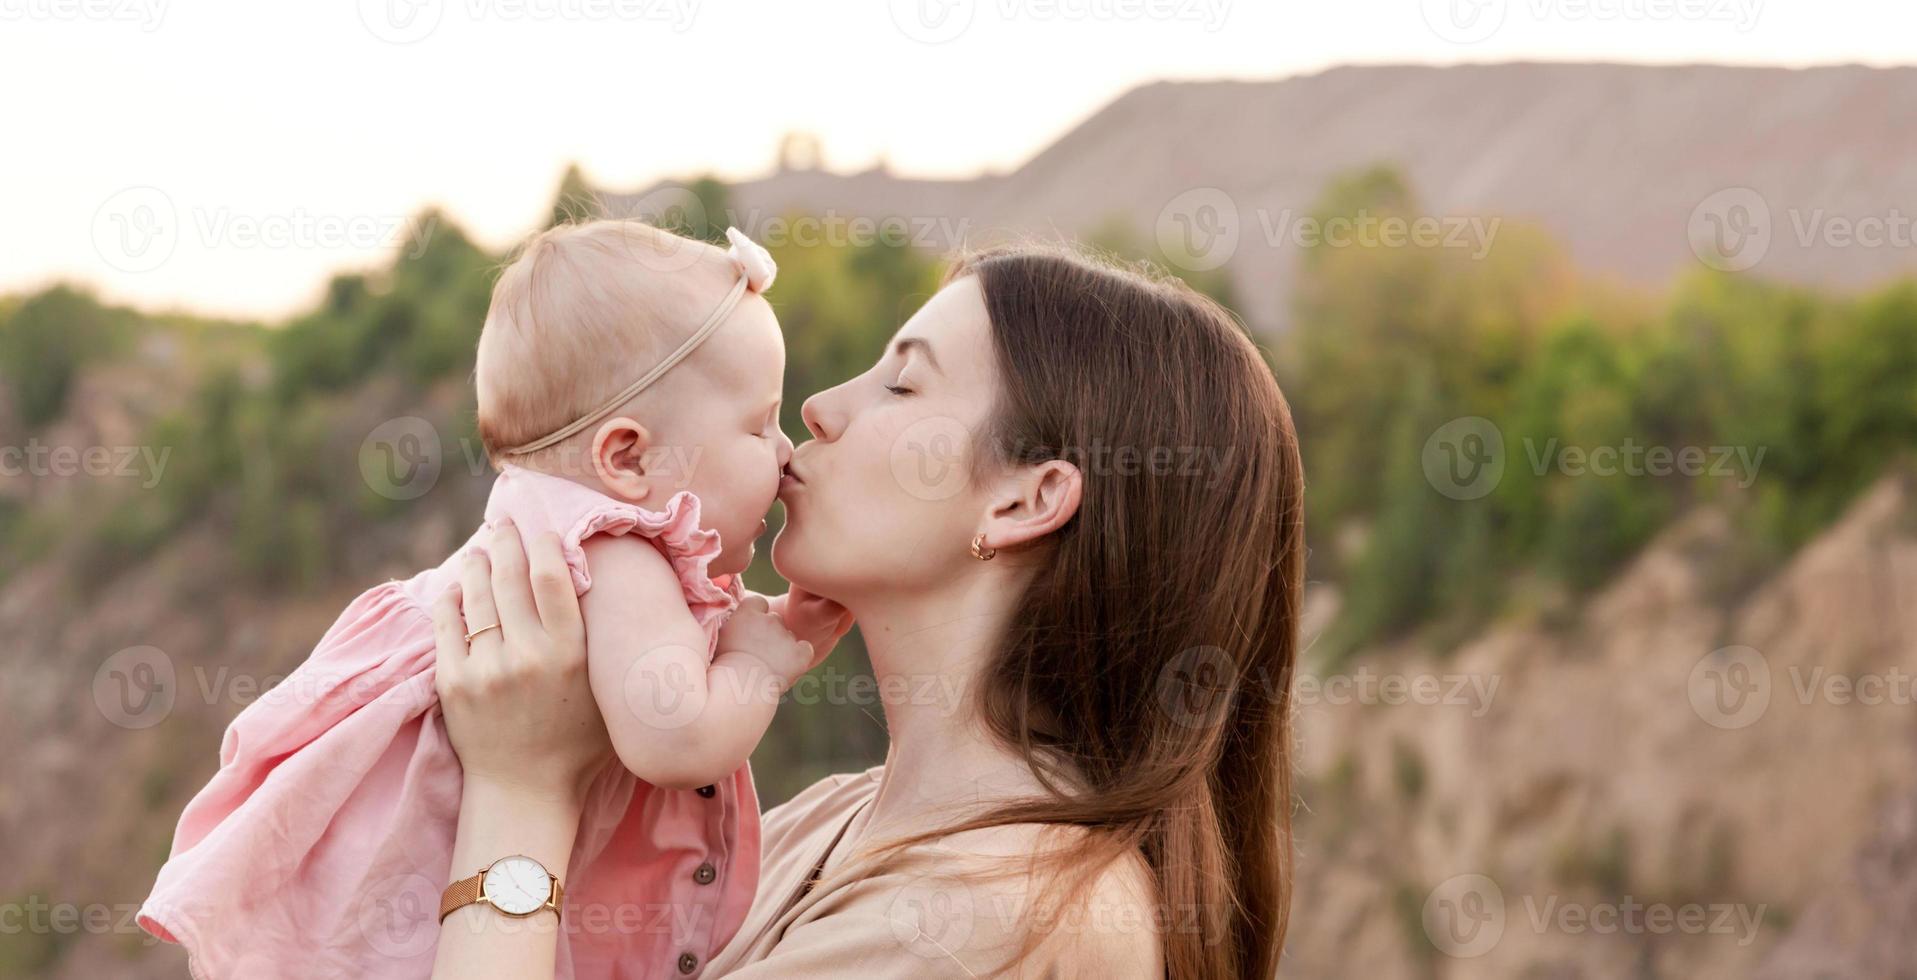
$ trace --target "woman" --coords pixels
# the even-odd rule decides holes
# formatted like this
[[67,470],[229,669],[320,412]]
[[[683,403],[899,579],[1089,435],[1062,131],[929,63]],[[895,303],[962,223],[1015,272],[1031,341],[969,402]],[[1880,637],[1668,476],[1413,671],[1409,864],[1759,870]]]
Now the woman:
[[[764,816],[761,888],[741,930],[708,964],[682,955],[679,972],[745,978],[853,976],[1271,977],[1287,925],[1290,871],[1290,686],[1303,565],[1302,474],[1288,408],[1259,352],[1223,308],[1184,287],[1066,254],[1018,247],[963,260],[868,372],[808,399],[801,412],[813,439],[796,450],[781,492],[788,516],[771,557],[796,590],[836,601],[860,623],[881,692],[891,742],[884,766],[826,778]],[[564,880],[581,787],[608,758],[602,719],[589,710],[578,609],[551,541],[524,552],[505,534],[490,570],[478,563],[437,612],[442,710],[466,772],[455,867],[467,870],[512,853],[530,854]],[[436,975],[552,976],[555,935],[548,916],[517,921],[470,906],[442,925]],[[467,629],[497,622],[499,627],[466,643]]]

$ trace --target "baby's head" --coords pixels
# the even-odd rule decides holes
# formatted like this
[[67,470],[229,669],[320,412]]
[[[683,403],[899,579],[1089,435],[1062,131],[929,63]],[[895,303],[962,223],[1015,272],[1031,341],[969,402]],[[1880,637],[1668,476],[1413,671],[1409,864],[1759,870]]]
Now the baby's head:
[[595,413],[678,351],[727,301],[745,274],[729,252],[634,221],[605,220],[555,227],[530,240],[497,281],[477,351],[478,431],[490,459],[576,480],[615,497],[658,509],[678,490],[691,490],[702,503],[702,526],[720,531],[724,551],[711,568],[716,575],[746,568],[792,447],[778,424],[785,354],[779,325],[756,279],[704,340],[653,382],[571,434],[531,451],[517,452]]

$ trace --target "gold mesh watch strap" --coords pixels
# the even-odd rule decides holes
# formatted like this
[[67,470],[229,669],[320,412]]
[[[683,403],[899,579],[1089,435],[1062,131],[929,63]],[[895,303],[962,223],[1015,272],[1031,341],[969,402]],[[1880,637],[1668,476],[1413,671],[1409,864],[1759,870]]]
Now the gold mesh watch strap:
[[[484,871],[470,877],[457,881],[447,887],[443,893],[439,916],[441,922],[453,911],[470,904],[475,904],[481,899]],[[545,907],[553,909],[557,918],[563,919],[564,885],[556,878],[551,878],[552,892]]]
[[439,916],[441,922],[454,910],[477,902],[481,895],[483,872],[455,882],[447,887],[443,893]]

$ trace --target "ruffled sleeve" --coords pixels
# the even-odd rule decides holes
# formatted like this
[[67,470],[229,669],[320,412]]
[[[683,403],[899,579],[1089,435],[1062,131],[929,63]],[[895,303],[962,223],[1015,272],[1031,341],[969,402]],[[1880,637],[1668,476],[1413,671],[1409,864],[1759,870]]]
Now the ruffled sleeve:
[[719,532],[701,527],[701,502],[695,494],[682,490],[672,495],[659,510],[619,500],[572,481],[520,467],[507,466],[497,479],[486,508],[486,523],[489,528],[510,517],[525,536],[551,530],[559,536],[576,594],[584,594],[593,584],[582,544],[592,536],[636,534],[653,542],[667,558],[677,576],[689,607],[702,626],[715,627],[737,607],[742,590],[736,576],[712,577],[709,566],[723,551]]

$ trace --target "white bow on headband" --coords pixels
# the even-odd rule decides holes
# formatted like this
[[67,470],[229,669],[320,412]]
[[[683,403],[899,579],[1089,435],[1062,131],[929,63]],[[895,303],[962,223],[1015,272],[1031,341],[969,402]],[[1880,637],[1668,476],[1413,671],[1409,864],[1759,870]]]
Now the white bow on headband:
[[701,325],[676,349],[638,379],[598,407],[555,431],[526,444],[505,450],[507,455],[518,456],[544,449],[573,435],[600,420],[649,386],[697,349],[728,317],[748,289],[761,294],[774,283],[777,272],[776,264],[768,251],[734,227],[728,227],[725,234],[731,246],[726,254],[740,274],[739,279]]

